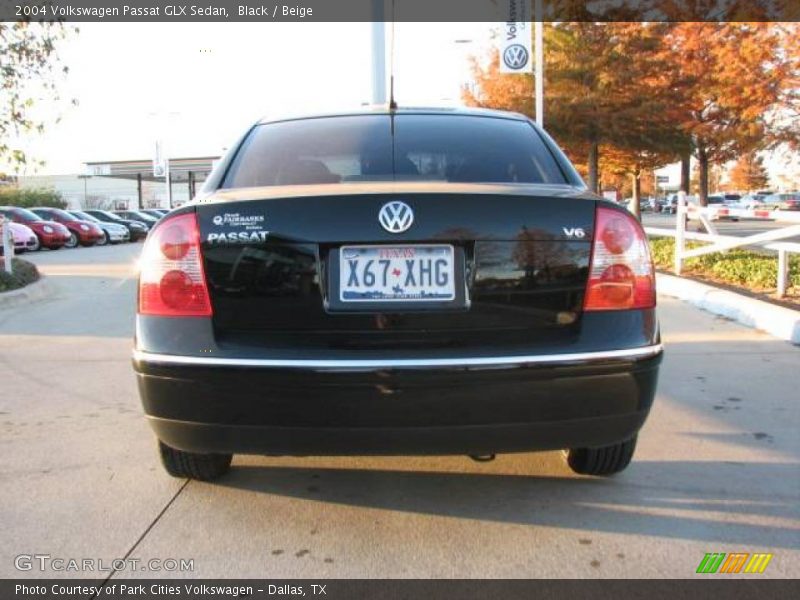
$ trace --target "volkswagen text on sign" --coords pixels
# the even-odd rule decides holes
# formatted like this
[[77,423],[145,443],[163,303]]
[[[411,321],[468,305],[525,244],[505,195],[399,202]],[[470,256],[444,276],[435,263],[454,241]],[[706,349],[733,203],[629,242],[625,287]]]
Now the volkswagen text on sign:
[[532,40],[529,18],[529,0],[506,0],[508,4],[508,17],[503,29],[500,51],[500,72],[505,73],[532,73],[533,65],[531,48]]

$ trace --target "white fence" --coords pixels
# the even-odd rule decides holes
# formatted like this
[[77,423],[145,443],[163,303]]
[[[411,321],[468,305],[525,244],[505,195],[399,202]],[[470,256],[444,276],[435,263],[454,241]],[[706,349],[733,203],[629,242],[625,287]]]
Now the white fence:
[[[780,298],[785,296],[788,285],[789,266],[788,253],[800,253],[800,243],[777,242],[786,238],[800,236],[800,212],[791,212],[776,210],[746,209],[736,208],[723,205],[715,205],[704,207],[693,205],[687,206],[685,193],[678,194],[678,203],[676,213],[676,224],[674,229],[646,227],[645,230],[649,235],[675,237],[674,273],[680,276],[684,259],[744,246],[759,245],[766,249],[777,252],[778,267],[777,294]],[[740,237],[719,234],[713,223],[721,218],[743,218],[757,220],[771,220],[788,223],[788,225],[753,235]],[[687,218],[697,219],[704,225],[707,233],[691,232],[686,230]],[[698,248],[687,249],[685,244],[686,240],[709,242],[709,244]]]
[[14,254],[14,241],[12,232],[10,227],[5,226],[6,222],[5,218],[0,214],[0,246],[3,248],[4,268],[10,275],[13,271],[12,261]]

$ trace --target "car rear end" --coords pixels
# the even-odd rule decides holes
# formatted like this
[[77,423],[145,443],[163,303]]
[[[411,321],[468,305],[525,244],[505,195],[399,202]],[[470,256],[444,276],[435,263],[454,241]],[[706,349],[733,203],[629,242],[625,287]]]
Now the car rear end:
[[[515,150],[535,154],[540,163],[534,181],[502,181],[524,167],[499,155],[515,149],[515,138],[503,123],[481,123],[458,134],[468,123],[447,124],[437,133],[440,122],[397,118],[390,124],[395,153],[390,173],[404,171],[408,182],[367,181],[381,150],[372,148],[354,183],[326,181],[336,166],[346,173],[354,167],[342,157],[327,156],[318,135],[315,156],[305,146],[294,152],[304,162],[284,172],[289,179],[302,170],[316,185],[296,185],[282,180],[251,187],[246,160],[222,168],[242,175],[198,203],[173,212],[153,229],[142,254],[134,363],[144,410],[164,448],[201,455],[258,454],[486,454],[571,447],[580,451],[625,443],[629,449],[653,402],[661,353],[652,264],[642,229],[626,210],[588,194],[551,140],[525,120],[507,119],[530,129],[530,146]],[[431,144],[405,149],[405,139],[437,139],[436,135],[463,141],[465,149],[476,138],[484,142],[486,161],[438,166]],[[302,124],[296,137],[275,130],[273,140],[287,155],[298,138],[310,139]],[[415,181],[410,162],[421,177],[439,169],[447,181]]]
[[793,193],[791,194],[781,194],[778,206],[780,210],[795,211],[800,211],[800,193]]

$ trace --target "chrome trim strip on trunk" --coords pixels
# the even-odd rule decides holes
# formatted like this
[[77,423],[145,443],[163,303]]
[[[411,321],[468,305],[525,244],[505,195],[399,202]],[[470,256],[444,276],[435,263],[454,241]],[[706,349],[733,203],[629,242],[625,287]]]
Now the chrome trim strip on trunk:
[[308,369],[332,371],[356,371],[390,369],[464,368],[471,369],[514,368],[531,365],[572,363],[611,359],[641,359],[655,356],[663,351],[662,343],[649,346],[629,349],[565,354],[483,357],[446,358],[392,359],[268,359],[218,358],[210,356],[189,356],[158,354],[134,350],[133,359],[138,362],[160,365],[175,365],[221,367],[252,367]]

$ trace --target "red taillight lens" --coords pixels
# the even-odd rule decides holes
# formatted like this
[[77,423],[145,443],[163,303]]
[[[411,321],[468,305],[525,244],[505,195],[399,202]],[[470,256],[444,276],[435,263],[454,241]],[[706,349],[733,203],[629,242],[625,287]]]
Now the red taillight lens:
[[610,208],[598,207],[596,214],[595,232],[589,276],[584,304],[584,311],[637,309],[652,308],[656,304],[654,271],[648,245],[643,230],[631,215]]
[[165,316],[212,316],[212,311],[200,252],[199,231],[195,214],[189,213],[169,218],[152,231],[145,244],[140,264],[139,303],[139,313],[144,315]]

